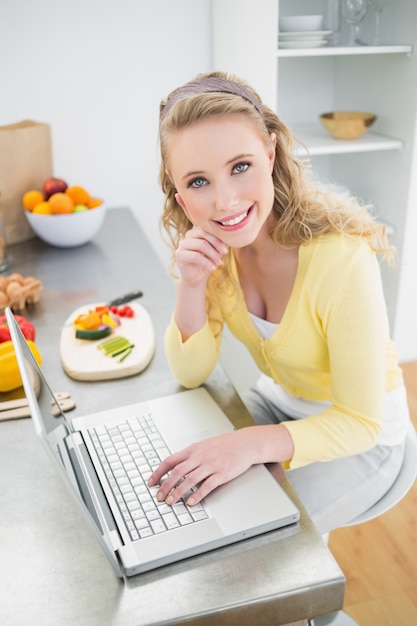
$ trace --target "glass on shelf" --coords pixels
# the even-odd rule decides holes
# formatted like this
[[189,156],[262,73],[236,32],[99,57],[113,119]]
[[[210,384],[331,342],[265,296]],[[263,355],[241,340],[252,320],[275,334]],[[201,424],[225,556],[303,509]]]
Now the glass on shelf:
[[341,0],[327,0],[326,3],[323,24],[325,30],[332,31],[328,38],[329,44],[333,46],[337,46],[339,42],[339,35],[341,27]]
[[359,28],[366,14],[367,8],[367,0],[342,0],[342,14],[345,21],[349,26],[349,33],[348,46],[364,45],[359,36]]
[[386,7],[392,0],[369,0],[370,5],[371,5],[375,12],[375,31],[374,36],[373,45],[381,45],[380,28],[381,14]]

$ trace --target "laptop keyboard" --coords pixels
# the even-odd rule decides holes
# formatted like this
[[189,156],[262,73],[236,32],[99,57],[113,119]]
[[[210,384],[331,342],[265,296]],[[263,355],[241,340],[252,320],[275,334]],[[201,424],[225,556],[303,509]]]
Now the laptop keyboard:
[[153,420],[151,414],[147,414],[131,418],[112,427],[100,426],[90,431],[92,440],[132,540],[138,540],[207,519],[208,515],[201,503],[190,507],[185,503],[191,492],[184,495],[183,499],[173,506],[155,500],[159,486],[149,488],[146,483],[153,471],[170,453]]

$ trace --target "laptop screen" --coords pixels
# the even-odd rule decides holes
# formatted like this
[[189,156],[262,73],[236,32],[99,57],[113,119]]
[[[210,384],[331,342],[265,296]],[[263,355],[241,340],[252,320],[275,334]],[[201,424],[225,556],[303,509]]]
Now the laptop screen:
[[[40,439],[54,459],[55,464],[75,499],[118,576],[122,577],[123,573],[115,554],[108,536],[108,520],[103,519],[100,506],[97,500],[97,494],[91,482],[91,478],[86,465],[88,461],[88,455],[74,434],[71,422],[60,408],[59,401],[55,396],[42,371],[38,365],[11,311],[8,307],[5,311],[25,392],[35,429]],[[53,415],[52,411],[55,406],[58,417]]]
[[[64,424],[68,432],[72,431],[71,422],[62,411],[60,407],[59,401],[55,396],[44,376],[29,347],[10,309],[6,309],[6,315],[22,379],[32,416],[38,434],[41,432],[47,435],[55,429],[60,424]],[[54,408],[58,415],[57,417],[53,415]]]

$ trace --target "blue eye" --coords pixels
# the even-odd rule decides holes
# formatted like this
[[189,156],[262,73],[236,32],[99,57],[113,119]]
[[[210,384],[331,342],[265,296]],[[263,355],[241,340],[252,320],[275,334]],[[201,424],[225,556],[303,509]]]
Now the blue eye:
[[188,187],[199,188],[200,188],[207,184],[207,183],[206,179],[202,178],[195,178],[189,182]]
[[233,167],[233,173],[235,173],[239,174],[245,172],[251,166],[249,165],[251,164],[242,162],[237,164]]

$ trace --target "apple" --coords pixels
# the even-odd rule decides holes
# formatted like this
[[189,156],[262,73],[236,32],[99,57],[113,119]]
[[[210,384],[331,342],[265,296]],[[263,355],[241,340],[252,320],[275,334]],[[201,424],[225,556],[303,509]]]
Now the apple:
[[66,182],[62,179],[54,177],[49,177],[51,178],[46,179],[43,185],[43,190],[47,199],[52,195],[56,193],[64,193],[68,186]]
[[86,205],[80,204],[78,204],[74,206],[74,210],[73,211],[78,213],[79,212],[83,212],[88,210],[88,208]]

